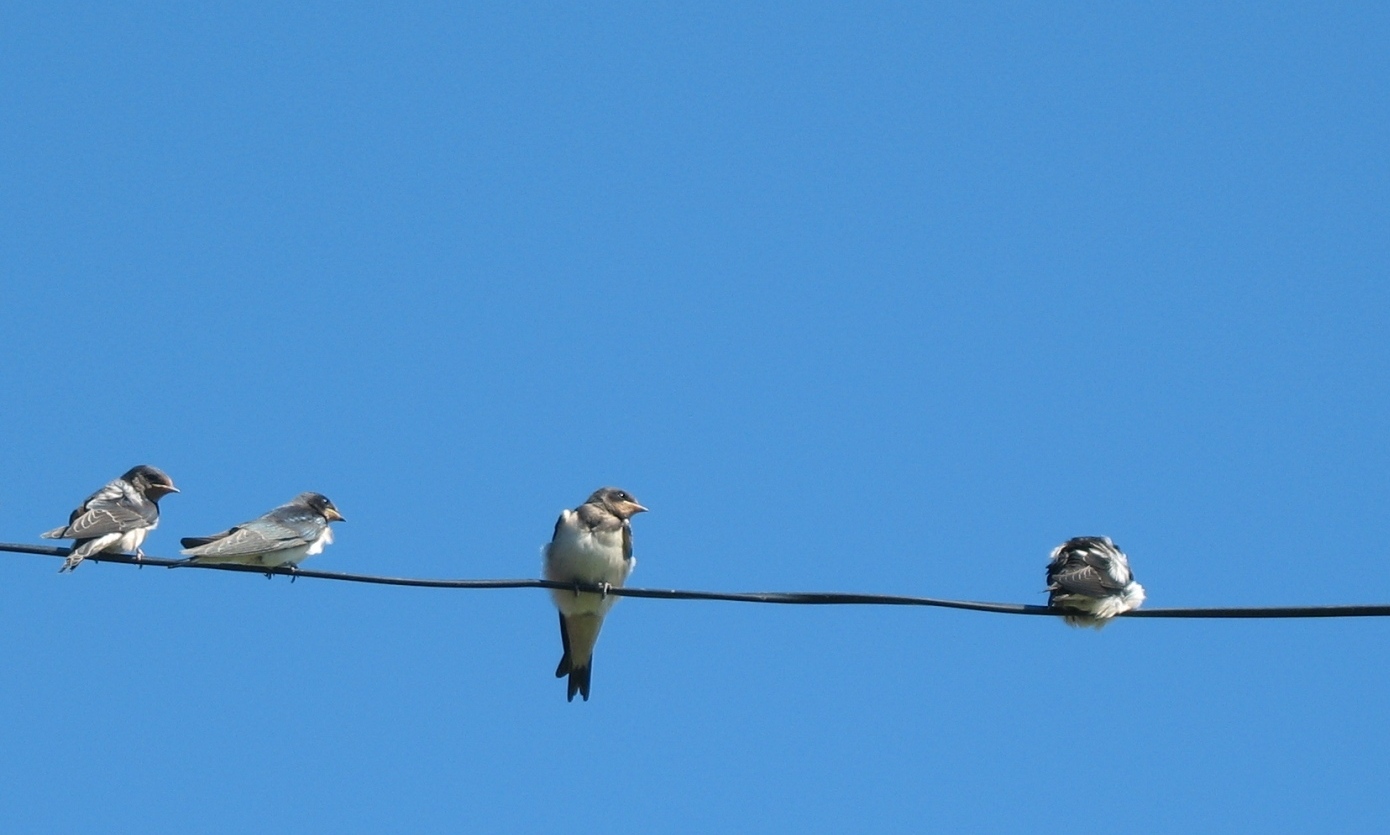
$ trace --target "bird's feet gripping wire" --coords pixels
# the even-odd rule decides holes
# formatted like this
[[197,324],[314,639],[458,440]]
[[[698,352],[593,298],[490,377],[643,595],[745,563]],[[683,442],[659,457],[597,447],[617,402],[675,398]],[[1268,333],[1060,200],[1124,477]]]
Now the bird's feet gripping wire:
[[[599,587],[599,592],[602,599],[606,599],[612,587],[610,583],[602,581],[592,584]],[[574,584],[574,595],[577,597],[581,592],[581,581],[576,580]]]
[[[288,574],[291,578],[290,582],[293,583],[297,580],[299,570],[295,564],[291,563],[288,563],[272,567],[277,568]],[[273,570],[266,572],[265,576],[269,579],[273,579],[277,572]]]

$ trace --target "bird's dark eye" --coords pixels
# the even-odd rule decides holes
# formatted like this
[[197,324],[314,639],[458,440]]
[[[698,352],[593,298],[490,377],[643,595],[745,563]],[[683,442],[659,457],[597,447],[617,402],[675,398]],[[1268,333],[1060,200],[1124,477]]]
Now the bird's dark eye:
[[620,501],[631,501],[630,496],[623,491],[619,491],[615,497]]

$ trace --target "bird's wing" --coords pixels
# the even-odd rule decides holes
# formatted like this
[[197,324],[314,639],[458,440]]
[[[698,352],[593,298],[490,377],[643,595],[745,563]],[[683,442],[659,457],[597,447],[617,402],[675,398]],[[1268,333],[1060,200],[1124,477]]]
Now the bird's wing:
[[180,539],[181,546],[185,549],[189,549],[205,545],[224,538],[232,534],[237,529],[233,528],[203,537],[185,537]]
[[[326,523],[310,510],[301,511],[277,509],[259,518],[235,527],[219,535],[203,538],[190,538],[182,542],[186,547],[182,553],[198,556],[246,556],[271,552],[310,544],[318,537]],[[207,541],[197,545],[199,539]]]
[[88,498],[83,505],[72,512],[65,538],[90,539],[114,533],[123,533],[154,524],[158,518],[158,506],[145,499],[127,484],[117,480],[108,484]]
[[1132,581],[1132,577],[1128,564],[1127,559],[1123,553],[1117,550],[1109,554],[1088,551],[1084,558],[1087,564],[1096,570],[1105,586],[1110,589],[1117,590],[1122,589]]
[[1103,575],[1094,568],[1083,563],[1073,563],[1060,567],[1049,575],[1049,585],[1053,590],[1093,597],[1103,597],[1111,593],[1116,587],[1108,585]]
[[1065,592],[1100,597],[1123,589],[1133,580],[1127,562],[1121,551],[1099,547],[1078,547],[1068,551],[1063,558],[1049,566],[1048,580],[1051,587]]
[[[307,544],[298,531],[257,520],[231,529],[225,535],[215,538],[203,544],[185,548],[182,553],[197,556],[245,556],[268,553]],[[187,545],[197,540],[191,538],[183,543]]]

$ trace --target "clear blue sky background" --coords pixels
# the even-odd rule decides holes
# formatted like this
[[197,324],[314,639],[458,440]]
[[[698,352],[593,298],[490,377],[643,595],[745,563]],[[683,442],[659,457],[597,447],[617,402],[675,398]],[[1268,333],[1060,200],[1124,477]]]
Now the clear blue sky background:
[[[10,3],[0,15],[0,430],[6,438],[0,540],[33,542],[97,486],[140,461],[164,467],[182,487],[146,547],[158,556],[313,488],[334,498],[349,520],[314,568],[440,577],[533,577],[556,515],[605,483],[628,488],[653,510],[636,520],[636,585],[737,590],[852,590],[1040,603],[1047,552],[1070,535],[1108,534],[1127,550],[1154,606],[1387,602],[1390,261],[1390,14],[1382,4],[985,5],[971,4],[495,4],[82,4]],[[616,607],[598,647],[591,702],[565,703],[555,615],[543,592],[438,592],[90,564],[65,577],[49,558],[0,555],[0,816],[8,831],[719,831],[1369,831],[1386,819],[1390,621],[1123,621],[1098,634],[1044,619],[926,610],[785,607],[629,600]]]

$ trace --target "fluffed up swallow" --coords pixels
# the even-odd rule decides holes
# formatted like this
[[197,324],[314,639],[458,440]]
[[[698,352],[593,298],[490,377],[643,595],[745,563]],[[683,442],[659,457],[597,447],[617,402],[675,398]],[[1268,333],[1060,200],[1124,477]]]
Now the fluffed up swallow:
[[168,475],[153,466],[139,465],[104,486],[90,496],[71,513],[68,524],[41,534],[44,539],[75,539],[74,545],[59,572],[73,571],[86,557],[103,552],[133,552],[139,560],[144,557],[141,546],[147,534],[157,526],[159,517],[158,501],[165,495],[179,492]]
[[1145,599],[1145,589],[1134,580],[1126,555],[1107,537],[1086,536],[1070,539],[1052,551],[1051,560],[1046,573],[1049,593],[1048,606],[1065,610],[1064,619],[1069,625],[1102,628],[1111,618],[1139,607]]
[[319,554],[333,539],[329,522],[346,521],[331,501],[319,493],[306,492],[259,517],[226,530],[206,537],[190,537],[181,539],[182,553],[189,556],[188,563],[239,564],[269,568],[288,566],[292,568],[307,557]]
[[[632,553],[631,516],[647,510],[628,492],[607,486],[594,492],[585,503],[573,510],[563,510],[556,524],[552,540],[544,549],[544,578],[554,582],[596,584],[606,587],[621,587],[637,563]],[[563,653],[555,674],[557,678],[568,676],[567,700],[571,702],[578,692],[586,702],[590,694],[592,655],[604,618],[618,598],[606,594],[552,589],[551,594],[558,609]]]

